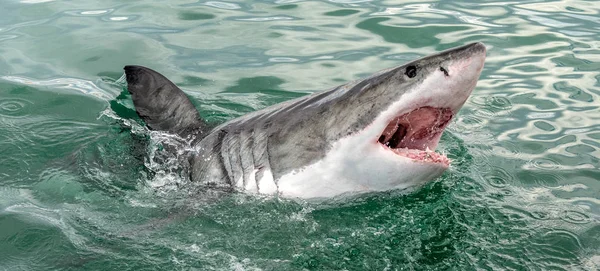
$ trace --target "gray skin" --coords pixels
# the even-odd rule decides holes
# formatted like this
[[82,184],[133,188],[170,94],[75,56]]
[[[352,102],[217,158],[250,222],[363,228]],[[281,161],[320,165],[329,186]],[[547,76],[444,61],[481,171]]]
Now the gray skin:
[[485,46],[480,43],[474,43],[451,49],[413,61],[404,65],[381,71],[367,78],[348,83],[326,91],[316,93],[271,106],[232,120],[211,129],[201,120],[197,111],[182,91],[162,75],[148,68],[137,66],[126,66],[125,70],[128,86],[137,112],[151,130],[162,130],[192,139],[192,146],[196,151],[190,154],[190,176],[192,180],[205,185],[232,188],[242,180],[245,186],[251,179],[259,180],[265,173],[271,174],[276,183],[281,176],[314,163],[324,157],[333,143],[341,138],[360,131],[373,122],[375,118],[408,90],[421,83],[428,74],[448,68],[441,66],[445,61],[467,57],[475,53],[485,51]]

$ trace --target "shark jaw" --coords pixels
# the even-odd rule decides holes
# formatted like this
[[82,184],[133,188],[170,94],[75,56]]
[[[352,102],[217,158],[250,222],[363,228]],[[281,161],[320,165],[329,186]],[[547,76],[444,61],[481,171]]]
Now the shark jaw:
[[378,139],[378,143],[388,148],[398,155],[406,157],[413,160],[439,164],[448,167],[451,161],[445,156],[434,151],[445,128],[449,123],[453,116],[452,110],[448,108],[421,107],[403,115],[395,118],[390,121]]
[[[469,53],[458,54],[439,63],[432,64],[424,68],[427,73],[418,84],[412,85],[384,110],[369,124],[361,130],[332,142],[328,152],[322,159],[312,164],[284,175],[277,182],[278,194],[284,197],[311,198],[323,198],[346,194],[397,189],[410,191],[439,176],[449,167],[450,161],[445,155],[434,152],[443,131],[464,104],[474,88],[481,72],[485,58],[485,48],[483,44],[477,43],[469,46]],[[392,92],[397,86],[393,80],[374,86],[385,92]]]

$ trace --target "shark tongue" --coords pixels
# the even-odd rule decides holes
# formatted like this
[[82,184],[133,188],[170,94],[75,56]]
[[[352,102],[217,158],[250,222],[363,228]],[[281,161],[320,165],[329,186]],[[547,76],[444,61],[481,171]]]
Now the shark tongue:
[[436,148],[443,131],[453,116],[452,110],[448,108],[420,107],[410,112],[397,117],[391,120],[380,136],[378,142],[391,149],[398,154],[416,160],[424,160],[432,162],[441,162],[445,163],[449,160],[444,156],[432,151]]

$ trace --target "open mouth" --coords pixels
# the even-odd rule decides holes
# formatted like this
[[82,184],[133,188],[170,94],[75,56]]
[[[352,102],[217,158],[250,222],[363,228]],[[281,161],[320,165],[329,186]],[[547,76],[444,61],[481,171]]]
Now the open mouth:
[[449,108],[420,107],[410,112],[392,119],[379,137],[378,142],[393,151],[397,154],[418,161],[441,164],[447,167],[451,161],[444,155],[434,152],[443,131],[453,117],[453,111]]

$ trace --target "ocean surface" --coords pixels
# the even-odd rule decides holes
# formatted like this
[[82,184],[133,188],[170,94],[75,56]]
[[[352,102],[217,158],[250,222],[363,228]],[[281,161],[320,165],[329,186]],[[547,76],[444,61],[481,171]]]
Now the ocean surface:
[[[0,11],[0,270],[600,270],[600,1],[379,1],[357,0],[306,1],[285,0],[263,1],[115,1],[2,0]],[[156,163],[161,135],[147,130],[134,111],[123,77],[123,65],[136,64],[152,67],[174,81],[191,97],[203,117],[216,124],[279,102],[329,88],[435,52],[476,41],[485,42],[489,54],[477,88],[442,137],[439,148],[453,160],[452,166],[443,176],[410,194],[394,191],[316,202],[215,191],[191,192],[184,189],[188,180],[182,178],[176,163]]]

